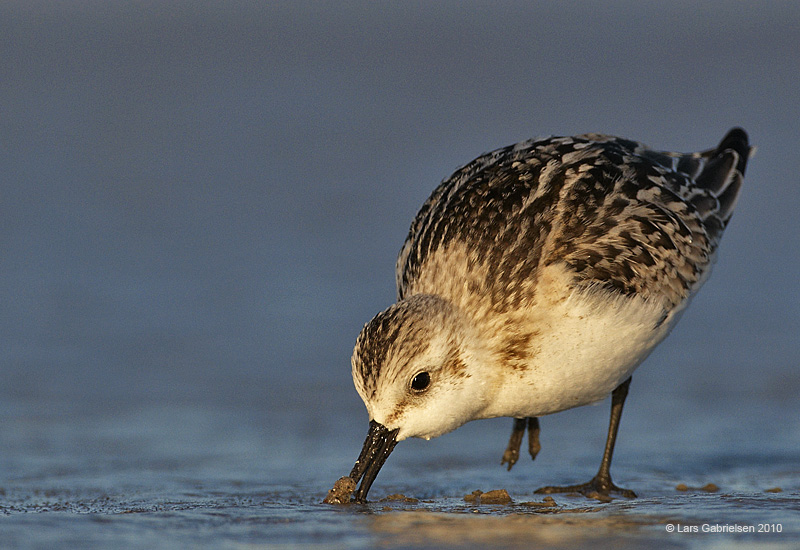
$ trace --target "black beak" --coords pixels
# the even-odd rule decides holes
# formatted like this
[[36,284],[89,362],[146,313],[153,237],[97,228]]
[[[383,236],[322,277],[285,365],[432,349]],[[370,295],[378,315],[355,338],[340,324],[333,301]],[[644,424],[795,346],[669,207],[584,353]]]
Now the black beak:
[[373,420],[369,423],[369,431],[360,454],[349,476],[357,485],[360,479],[362,483],[353,496],[353,502],[363,503],[372,484],[386,460],[397,443],[396,439],[399,429],[389,430],[381,424]]

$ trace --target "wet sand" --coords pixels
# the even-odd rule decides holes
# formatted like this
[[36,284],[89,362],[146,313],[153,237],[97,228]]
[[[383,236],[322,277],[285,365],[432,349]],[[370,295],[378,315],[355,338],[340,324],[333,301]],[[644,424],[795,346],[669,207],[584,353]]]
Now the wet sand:
[[[612,471],[616,480],[638,491],[638,499],[616,498],[606,503],[579,496],[534,494],[534,489],[543,483],[579,481],[593,471],[603,436],[594,437],[596,407],[543,421],[543,450],[535,461],[520,462],[511,473],[499,463],[510,423],[502,421],[476,422],[438,440],[402,442],[378,477],[366,505],[332,506],[321,502],[337,471],[350,466],[362,439],[360,415],[332,418],[345,428],[345,436],[326,430],[303,433],[301,427],[316,422],[297,409],[250,411],[222,408],[164,407],[111,416],[65,410],[58,414],[34,416],[30,410],[5,408],[3,440],[4,471],[0,491],[0,543],[4,547],[29,548],[71,545],[92,549],[124,546],[156,548],[265,546],[287,548],[576,548],[705,548],[711,545],[745,549],[761,543],[768,548],[795,548],[800,542],[800,486],[793,431],[780,443],[765,428],[748,440],[759,447],[757,454],[723,436],[736,423],[717,416],[716,426],[721,436],[705,436],[705,447],[693,447],[692,415],[677,423],[687,436],[673,450],[656,447],[641,427],[658,421],[631,418]],[[757,529],[761,525],[781,532],[720,531],[727,527]],[[766,424],[777,419],[782,408],[762,410]]]
[[[254,490],[219,483],[202,485],[199,481],[193,491],[177,487],[174,492],[131,491],[125,496],[113,493],[54,489],[25,494],[13,488],[3,493],[3,530],[0,537],[5,547],[38,547],[79,542],[83,548],[135,545],[150,541],[155,548],[176,546],[225,547],[241,544],[276,544],[283,548],[331,547],[380,548],[567,548],[582,547],[605,548],[704,548],[713,543],[730,548],[748,548],[757,543],[773,548],[794,548],[800,541],[800,495],[779,496],[730,493],[697,499],[684,493],[666,497],[649,496],[634,502],[593,503],[583,498],[555,497],[555,506],[537,507],[532,501],[508,504],[469,504],[458,498],[411,499],[384,499],[361,506],[339,507],[310,503],[300,488],[283,493],[266,489]],[[781,533],[711,532],[712,528],[757,528],[763,523],[780,526]]]

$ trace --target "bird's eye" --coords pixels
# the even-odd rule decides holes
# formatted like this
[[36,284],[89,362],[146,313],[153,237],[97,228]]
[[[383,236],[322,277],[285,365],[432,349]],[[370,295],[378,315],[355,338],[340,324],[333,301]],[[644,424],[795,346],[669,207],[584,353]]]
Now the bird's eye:
[[421,392],[427,389],[430,383],[430,376],[428,372],[420,372],[414,376],[411,382],[411,389],[417,392]]

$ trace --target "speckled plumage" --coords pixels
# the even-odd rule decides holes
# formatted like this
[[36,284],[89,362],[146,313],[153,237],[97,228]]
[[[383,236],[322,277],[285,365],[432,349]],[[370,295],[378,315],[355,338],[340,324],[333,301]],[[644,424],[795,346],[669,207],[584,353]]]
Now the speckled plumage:
[[[425,263],[438,254],[447,254],[450,243],[461,242],[470,250],[474,264],[461,267],[475,292],[491,296],[493,308],[501,310],[517,307],[527,296],[521,287],[535,279],[539,268],[561,262],[571,267],[577,285],[598,284],[620,292],[659,298],[674,306],[691,294],[702,280],[737,198],[748,153],[747,144],[735,132],[728,140],[739,148],[715,155],[716,150],[685,155],[655,152],[636,142],[597,134],[526,141],[483,155],[444,180],[425,203],[412,224],[397,263],[398,299],[420,292],[437,291],[419,282]],[[484,268],[479,277],[471,277],[479,263]]]
[[[443,181],[423,205],[412,224],[397,261],[398,302],[366,324],[357,341],[352,362],[354,381],[373,422],[392,432],[398,441],[408,437],[436,437],[472,419],[505,416],[532,418],[597,401],[621,386],[652,349],[667,335],[691,297],[708,277],[718,243],[736,204],[750,150],[745,132],[738,128],[730,131],[716,149],[686,154],[651,151],[638,142],[597,134],[529,140],[482,155]],[[420,391],[412,381],[421,372],[431,381]]]

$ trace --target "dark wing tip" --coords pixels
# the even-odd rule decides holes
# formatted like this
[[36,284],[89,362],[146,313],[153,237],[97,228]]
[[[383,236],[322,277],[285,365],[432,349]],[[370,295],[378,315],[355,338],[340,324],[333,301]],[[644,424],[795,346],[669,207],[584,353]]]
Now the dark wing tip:
[[744,176],[747,161],[748,161],[751,149],[749,145],[748,135],[741,127],[734,127],[724,137],[717,148],[717,153],[721,153],[727,150],[734,150],[738,155],[737,170]]

